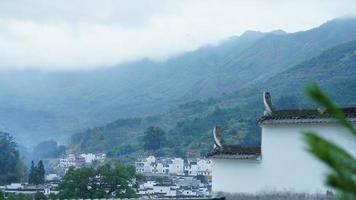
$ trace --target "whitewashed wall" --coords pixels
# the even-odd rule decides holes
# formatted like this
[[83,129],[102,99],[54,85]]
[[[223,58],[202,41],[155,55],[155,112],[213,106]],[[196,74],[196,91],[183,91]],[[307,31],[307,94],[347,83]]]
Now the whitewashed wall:
[[256,161],[250,161],[223,159],[213,159],[212,188],[213,193],[223,191],[221,192],[236,193],[254,193],[256,189],[258,183],[257,178],[261,175],[260,173],[264,170],[261,170],[261,164]]
[[264,191],[285,190],[297,192],[325,192],[327,188],[323,185],[324,175],[326,172],[326,167],[321,163],[312,157],[309,153],[305,151],[306,146],[300,130],[312,130],[317,132],[321,135],[330,140],[338,143],[347,148],[351,154],[356,155],[356,143],[354,138],[341,127],[337,125],[322,124],[322,126],[318,125],[288,126],[279,125],[277,126],[266,125],[262,127],[262,161],[215,159],[213,161],[213,192],[221,191],[226,192],[233,193],[237,192],[242,193],[254,193]]

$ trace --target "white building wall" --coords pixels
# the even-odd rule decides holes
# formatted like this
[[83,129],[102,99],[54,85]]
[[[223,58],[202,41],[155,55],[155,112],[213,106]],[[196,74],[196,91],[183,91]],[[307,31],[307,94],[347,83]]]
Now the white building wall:
[[89,153],[87,154],[81,154],[80,156],[84,158],[86,163],[90,164],[91,163],[96,159],[96,158],[95,154]]
[[175,174],[182,174],[183,172],[184,164],[184,160],[180,158],[175,158],[173,159],[172,160],[172,164],[170,166],[170,170],[169,168],[170,173]]
[[147,181],[141,185],[143,189],[149,188],[153,188],[153,186],[157,183],[154,181]]
[[200,159],[197,163],[197,169],[198,173],[196,174],[205,175],[210,175],[212,170],[212,168],[211,161],[206,159]]
[[153,172],[153,168],[150,163],[145,162],[144,167],[144,171],[142,172],[147,173],[152,173]]
[[170,192],[170,186],[164,186],[156,185],[154,186],[153,187],[153,192],[156,193],[164,193],[166,194]]
[[262,172],[260,163],[256,161],[252,161],[231,159],[214,159],[213,162],[212,187],[212,192],[218,192],[223,191],[221,192],[235,193],[239,192],[246,193],[254,193],[256,189],[258,182],[258,177],[261,177]]
[[156,162],[156,158],[153,156],[148,156],[146,160],[147,160],[148,163],[152,163]]
[[166,194],[165,196],[172,197],[173,197],[177,196],[177,191],[176,190],[171,188]]
[[214,159],[213,166],[212,188],[214,192],[222,191],[232,193],[254,193],[264,191],[287,190],[298,192],[325,192],[327,189],[323,183],[326,171],[326,167],[309,154],[305,149],[306,147],[301,130],[312,130],[318,133],[324,137],[345,147],[351,154],[356,155],[356,143],[354,139],[347,131],[338,125],[322,124],[317,125],[291,126],[268,126],[266,125],[262,127],[262,161]]
[[196,192],[191,190],[183,190],[182,193],[182,195],[187,196],[196,196]]
[[164,173],[164,168],[162,163],[158,163],[156,167],[156,169],[157,173]]

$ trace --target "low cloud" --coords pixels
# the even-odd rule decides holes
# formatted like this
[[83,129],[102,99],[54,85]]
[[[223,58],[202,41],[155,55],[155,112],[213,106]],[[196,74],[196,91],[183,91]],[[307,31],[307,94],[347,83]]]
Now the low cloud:
[[268,31],[280,29],[290,32],[309,29],[333,18],[356,14],[356,1],[326,1],[322,0],[308,1],[270,1],[266,3],[261,1],[209,0],[200,1],[196,0],[166,1],[162,0],[152,1],[77,1],[73,0],[47,1],[43,0],[27,1],[13,0],[0,2],[0,68],[30,68],[53,69],[87,69],[114,65],[121,62],[145,58],[157,60],[163,60],[178,53],[193,50],[208,43],[215,43],[233,35],[238,35],[247,30],[255,30]]

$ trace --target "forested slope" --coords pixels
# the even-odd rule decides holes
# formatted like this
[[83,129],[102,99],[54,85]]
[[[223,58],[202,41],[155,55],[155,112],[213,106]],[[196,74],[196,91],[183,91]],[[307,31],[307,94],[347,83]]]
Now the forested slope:
[[[313,106],[304,95],[303,91],[306,84],[316,82],[341,106],[355,106],[356,96],[354,89],[356,85],[356,40],[350,42],[337,46],[325,51],[318,56],[301,63],[264,81],[260,81],[255,84],[230,95],[204,101],[199,101],[183,104],[163,114],[151,117],[131,119],[122,119],[115,122],[74,135],[72,139],[73,148],[78,151],[104,151],[109,152],[113,155],[121,155],[143,153],[143,132],[150,126],[158,126],[166,131],[167,142],[165,148],[156,151],[157,154],[182,155],[203,155],[213,146],[211,130],[213,126],[220,125],[223,129],[224,136],[228,142],[249,146],[255,146],[260,144],[260,132],[254,120],[263,113],[262,91],[270,91],[276,108],[300,108]],[[126,144],[131,144],[129,152],[122,152]]]

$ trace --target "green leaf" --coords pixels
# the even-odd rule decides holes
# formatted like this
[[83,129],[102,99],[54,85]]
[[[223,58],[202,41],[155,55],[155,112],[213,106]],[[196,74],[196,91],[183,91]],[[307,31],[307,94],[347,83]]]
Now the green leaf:
[[328,113],[329,113],[340,123],[347,128],[348,128],[353,135],[356,136],[356,130],[352,124],[347,120],[345,115],[321,90],[315,83],[307,86],[305,91],[311,98],[322,106],[326,108]]
[[[346,200],[351,199],[356,199],[356,160],[354,157],[341,147],[319,136],[315,133],[311,132],[304,132],[306,141],[308,145],[308,151],[325,164],[330,167],[331,172],[327,175],[326,180],[326,184],[336,189],[340,192],[338,199]],[[306,93],[314,100],[322,106],[327,109],[327,114],[329,114],[337,120],[340,124],[346,128],[356,137],[356,131],[352,124],[348,121],[344,113],[334,105],[334,104],[320,89],[316,84],[310,84],[306,89]]]
[[332,167],[336,170],[340,171],[345,170],[349,170],[353,173],[356,173],[356,160],[346,151],[337,145],[326,140],[312,132],[305,132],[305,138],[307,142],[309,145],[308,150],[313,154],[319,159],[324,162],[331,167]]

